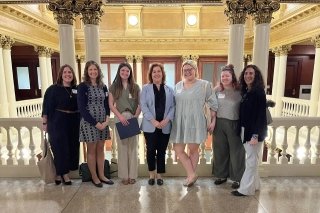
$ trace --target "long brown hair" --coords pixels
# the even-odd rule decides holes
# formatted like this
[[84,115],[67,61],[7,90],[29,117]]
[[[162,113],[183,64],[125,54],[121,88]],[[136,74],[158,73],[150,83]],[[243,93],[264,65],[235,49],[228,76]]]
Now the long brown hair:
[[123,67],[127,67],[129,69],[130,73],[128,80],[128,87],[133,99],[138,99],[139,95],[138,93],[138,89],[133,76],[132,69],[131,65],[130,64],[126,62],[123,62],[119,64],[118,68],[117,73],[113,82],[111,86],[114,94],[113,95],[115,100],[119,99],[120,95],[121,96],[123,89],[122,81],[120,75],[120,71]]
[[254,80],[252,83],[251,87],[251,91],[253,91],[259,88],[264,89],[265,87],[265,86],[261,72],[259,68],[255,65],[250,64],[245,67],[241,73],[240,76],[239,80],[241,88],[241,94],[245,94],[247,92],[247,88],[248,86],[245,81],[244,78],[244,74],[247,68],[251,68],[255,71],[255,75]]
[[61,85],[63,85],[63,81],[62,76],[64,70],[67,66],[71,71],[73,76],[73,80],[71,82],[71,86],[75,86],[77,83],[77,82],[74,70],[73,69],[70,65],[66,64],[62,66],[61,66],[59,71],[57,79],[56,84]]
[[95,61],[91,60],[87,62],[85,66],[84,73],[82,78],[83,82],[84,82],[89,85],[91,85],[91,81],[88,73],[88,70],[91,65],[95,65],[98,70],[98,76],[96,80],[98,82],[96,82],[98,86],[99,87],[103,87],[104,85],[103,80],[102,82],[103,76],[100,66]]

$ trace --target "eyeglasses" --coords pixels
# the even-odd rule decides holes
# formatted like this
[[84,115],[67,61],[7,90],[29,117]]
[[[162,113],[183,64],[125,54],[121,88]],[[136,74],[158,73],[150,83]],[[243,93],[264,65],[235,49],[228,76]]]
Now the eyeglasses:
[[186,68],[188,69],[183,69],[183,72],[193,72],[191,71],[195,68]]

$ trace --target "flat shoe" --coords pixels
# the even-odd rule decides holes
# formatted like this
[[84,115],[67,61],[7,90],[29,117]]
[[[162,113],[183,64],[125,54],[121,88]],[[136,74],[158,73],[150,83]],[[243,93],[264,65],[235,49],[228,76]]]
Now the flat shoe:
[[148,180],[148,184],[150,185],[154,185],[155,183],[155,179],[151,178]]
[[134,179],[129,179],[129,183],[131,184],[135,184],[136,182],[136,180]]
[[101,182],[106,184],[109,185],[113,185],[115,183],[113,181],[109,179],[110,180],[104,181],[105,180],[100,180]]
[[58,185],[60,185],[62,181],[60,180],[55,180],[55,184]]
[[103,186],[102,182],[98,183],[95,183],[92,179],[92,183],[95,184],[93,185],[99,188],[102,188]]
[[234,189],[238,189],[240,186],[239,182],[233,182],[231,187]]
[[157,179],[157,185],[160,185],[158,186],[163,185],[164,182],[163,179]]
[[235,196],[247,196],[241,193],[236,190],[237,191],[232,191],[231,193]]
[[219,185],[226,182],[227,180],[227,178],[223,179],[220,178],[214,181],[215,186],[216,185]]

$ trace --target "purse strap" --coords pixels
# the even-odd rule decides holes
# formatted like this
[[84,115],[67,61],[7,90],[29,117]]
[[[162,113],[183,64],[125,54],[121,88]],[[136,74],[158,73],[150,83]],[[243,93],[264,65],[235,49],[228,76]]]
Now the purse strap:
[[48,153],[49,149],[49,146],[47,138],[47,134],[45,131],[44,136],[43,142],[44,144],[44,148],[43,153],[44,153],[42,158],[46,157]]

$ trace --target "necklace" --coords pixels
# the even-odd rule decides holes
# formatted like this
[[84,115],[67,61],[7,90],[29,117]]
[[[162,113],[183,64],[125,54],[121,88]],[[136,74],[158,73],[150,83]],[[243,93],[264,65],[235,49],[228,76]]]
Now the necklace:
[[69,93],[69,92],[66,87],[64,87],[66,91],[70,98],[72,98],[72,92]]

